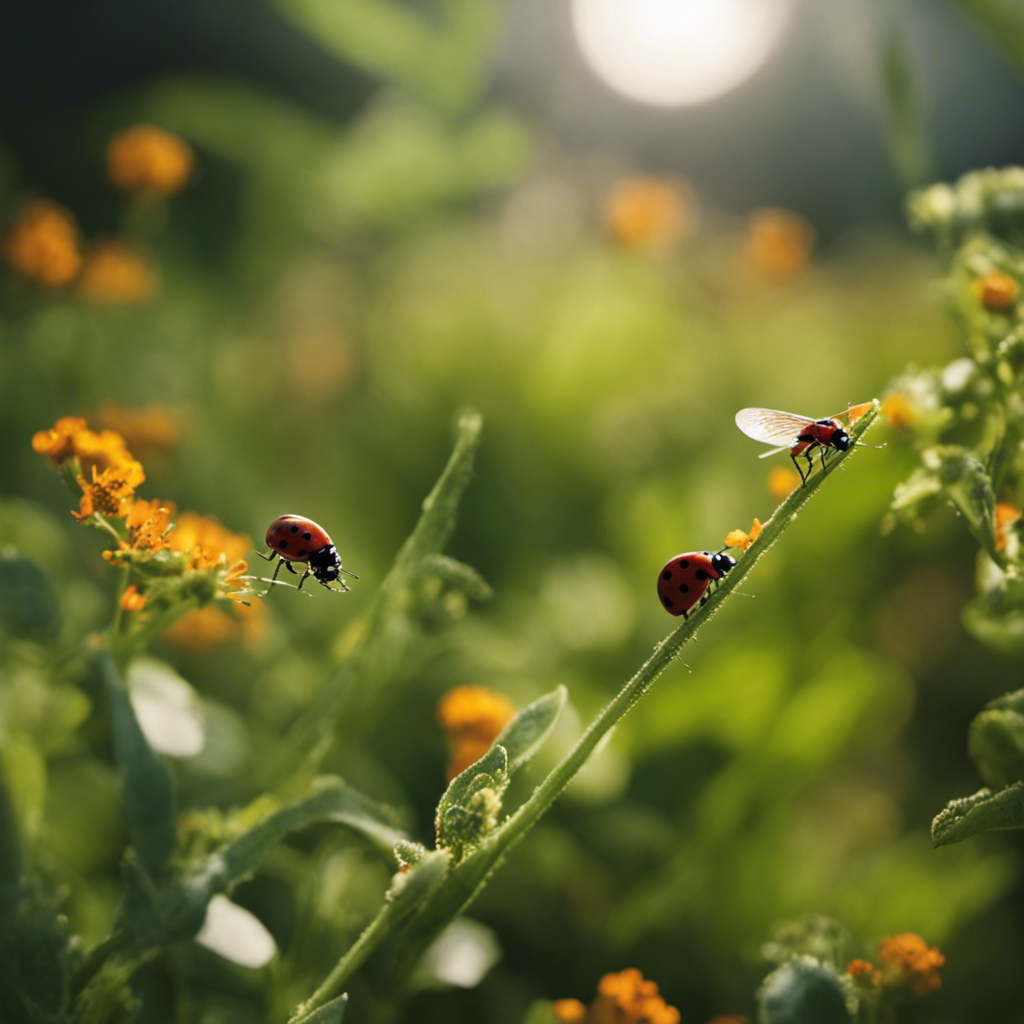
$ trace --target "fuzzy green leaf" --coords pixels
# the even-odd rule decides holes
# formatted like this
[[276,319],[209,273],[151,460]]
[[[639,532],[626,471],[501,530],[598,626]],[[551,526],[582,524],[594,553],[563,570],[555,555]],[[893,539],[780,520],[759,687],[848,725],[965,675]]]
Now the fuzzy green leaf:
[[343,994],[301,1018],[294,1019],[294,1024],[342,1024],[348,1000],[348,994]]
[[142,867],[154,878],[158,876],[176,849],[176,791],[173,777],[167,765],[151,748],[139,725],[126,688],[110,655],[103,651],[98,658],[110,703],[116,760],[123,780],[124,802],[131,837]]
[[467,809],[474,795],[485,789],[493,790],[499,793],[506,788],[508,781],[508,755],[504,747],[496,743],[486,754],[453,779],[438,804],[435,820],[439,847],[449,847],[459,838],[452,833],[450,826],[460,819],[448,817],[453,808]]
[[932,820],[932,839],[935,846],[949,845],[985,831],[1024,828],[1024,782],[1018,782],[995,793],[989,789],[983,789],[969,797],[953,800]]
[[494,742],[506,749],[508,763],[509,775],[529,761],[547,737],[554,726],[566,702],[568,691],[563,685],[535,701],[519,712],[508,724]]

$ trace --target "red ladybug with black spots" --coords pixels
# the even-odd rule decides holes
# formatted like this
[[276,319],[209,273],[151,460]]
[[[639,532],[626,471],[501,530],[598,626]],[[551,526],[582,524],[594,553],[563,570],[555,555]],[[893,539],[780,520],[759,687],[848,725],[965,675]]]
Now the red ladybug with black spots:
[[702,605],[707,599],[706,591],[712,582],[717,585],[723,576],[736,565],[735,559],[721,551],[714,554],[708,551],[679,554],[669,560],[660,572],[657,589],[662,605],[671,615],[687,617],[687,612],[699,601]]
[[275,581],[283,564],[292,574],[299,574],[292,562],[304,563],[305,569],[298,585],[299,590],[310,575],[328,589],[335,590],[331,583],[338,583],[342,592],[350,589],[345,581],[339,577],[342,572],[356,579],[357,575],[342,567],[340,556],[326,531],[311,519],[292,514],[278,516],[270,525],[266,535],[266,543],[274,552],[270,555],[260,555],[270,561],[279,558],[271,582]]

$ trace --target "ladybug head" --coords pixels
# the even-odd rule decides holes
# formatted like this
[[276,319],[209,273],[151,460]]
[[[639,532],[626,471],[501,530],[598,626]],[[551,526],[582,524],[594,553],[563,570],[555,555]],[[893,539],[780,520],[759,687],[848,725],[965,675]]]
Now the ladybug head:
[[845,451],[849,448],[851,441],[849,434],[844,430],[840,428],[835,431],[828,443],[837,450],[841,451]]
[[711,558],[712,567],[721,575],[723,575],[736,566],[736,560],[731,556],[722,552],[714,554]]

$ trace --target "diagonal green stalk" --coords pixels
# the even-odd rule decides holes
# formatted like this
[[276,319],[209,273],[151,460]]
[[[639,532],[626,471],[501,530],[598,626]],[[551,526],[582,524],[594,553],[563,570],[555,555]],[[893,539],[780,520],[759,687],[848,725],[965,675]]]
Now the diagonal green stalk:
[[[800,510],[855,449],[853,443],[846,452],[836,453],[831,460],[781,503],[748,550],[705,603],[654,648],[654,652],[596,718],[561,762],[553,769],[523,805],[453,867],[422,907],[420,912],[398,931],[370,928],[367,942],[361,944],[361,956],[368,961],[371,951],[382,975],[381,991],[395,992],[429,945],[446,925],[469,905],[512,846],[535,824],[570,782],[609,731],[650,688],[695,633],[716,611],[765,553],[795,519]],[[880,407],[876,400],[868,412],[849,430],[852,442],[859,440],[877,417]],[[365,948],[374,944],[376,951]]]
[[[852,442],[848,451],[836,454],[827,464],[787,497],[763,526],[757,538],[703,605],[655,647],[654,652],[591,724],[576,745],[552,771],[531,796],[497,831],[492,840],[508,847],[539,818],[576,774],[605,735],[650,688],[700,626],[713,616],[723,602],[794,520],[801,509],[826,481],[855,450]],[[856,442],[867,431],[881,408],[876,400],[870,410],[850,428],[851,441]]]

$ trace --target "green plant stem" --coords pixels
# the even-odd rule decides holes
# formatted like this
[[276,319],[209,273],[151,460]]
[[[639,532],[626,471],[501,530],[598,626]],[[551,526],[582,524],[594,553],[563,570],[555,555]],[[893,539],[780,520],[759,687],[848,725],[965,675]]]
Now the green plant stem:
[[[441,930],[471,903],[510,848],[535,824],[570,782],[609,731],[649,689],[686,643],[748,574],[758,560],[793,522],[801,509],[855,449],[852,444],[846,452],[839,453],[782,502],[748,550],[703,606],[699,606],[678,628],[655,647],[654,652],[584,732],[578,742],[542,782],[527,801],[452,869],[417,916],[400,932],[387,936],[387,950],[382,949],[380,959],[387,990],[393,992]],[[852,441],[859,440],[877,417],[880,407],[876,400],[870,410],[849,430]]]
[[[786,499],[763,526],[759,535],[703,606],[698,607],[677,629],[658,644],[650,657],[590,725],[575,746],[551,772],[531,796],[499,829],[495,839],[509,846],[539,818],[580,769],[606,734],[650,688],[700,626],[714,615],[721,604],[752,569],[757,562],[795,519],[799,511],[854,450],[852,443],[846,452],[835,455],[822,471],[816,473]],[[857,441],[873,422],[880,408],[877,402],[850,430],[851,440]]]

